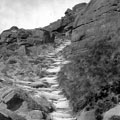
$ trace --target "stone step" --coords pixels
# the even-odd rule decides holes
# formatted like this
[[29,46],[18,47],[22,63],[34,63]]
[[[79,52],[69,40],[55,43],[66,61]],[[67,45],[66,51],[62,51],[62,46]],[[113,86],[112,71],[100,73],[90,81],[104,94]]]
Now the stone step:
[[63,118],[55,117],[51,119],[54,120],[76,120],[76,119],[71,117],[69,118]]
[[64,97],[65,98],[60,98],[59,101],[66,101],[68,99]]
[[58,62],[53,63],[53,65],[60,65],[61,63],[61,61],[56,61]]
[[47,69],[45,70],[46,76],[46,77],[40,79],[39,81],[43,82],[44,83],[48,83],[49,85],[49,87],[47,88],[39,88],[35,90],[38,91],[37,95],[44,95],[48,100],[49,101],[55,106],[56,111],[51,113],[50,115],[52,120],[74,120],[76,119],[72,117],[70,113],[71,113],[71,110],[69,106],[69,102],[66,97],[62,94],[62,90],[59,87],[58,80],[57,82],[58,75],[57,77],[58,72],[62,69],[60,68],[65,64],[67,64],[71,61],[65,61],[65,59],[60,55],[59,57],[58,54],[66,45],[70,44],[70,41],[68,40],[64,42],[62,42],[64,43],[60,45],[59,48],[55,49],[54,51],[50,51],[46,54],[44,56],[46,59],[45,63],[46,61],[48,64],[48,60],[49,62]]
[[60,58],[58,59],[54,59],[54,63],[57,62],[62,62],[64,60]]
[[71,109],[56,109],[56,112],[59,113],[63,113],[70,114],[71,116],[72,112]]
[[72,112],[71,109],[72,108],[56,108],[56,111],[63,111],[67,113],[67,112],[71,112],[70,113]]
[[62,64],[66,64],[70,63],[70,61],[63,61]]
[[34,88],[45,88],[49,87],[48,84],[43,81],[35,81],[37,82],[33,82],[30,84],[29,85]]
[[69,108],[69,102],[67,101],[60,101],[62,102],[54,103],[54,104],[56,108]]
[[56,83],[57,85],[57,80],[56,82],[57,76],[55,74],[54,77],[48,77],[50,76],[42,78],[39,80],[42,81],[50,83]]
[[56,104],[60,103],[60,102],[68,102],[68,100],[62,100],[62,101],[59,99],[60,100],[53,102]]
[[52,75],[50,74],[45,77],[50,78],[58,77],[56,75]]
[[63,96],[59,95],[56,95],[49,92],[46,92],[42,91],[42,92],[38,94],[43,95],[47,97],[48,99],[53,100],[58,100]]
[[39,91],[51,92],[54,91],[50,88],[38,88]]
[[46,71],[50,73],[55,72],[56,72],[56,73],[60,71],[61,67],[55,67],[53,68],[48,68]]
[[65,118],[70,118],[71,116],[72,115],[62,112],[64,113],[60,112],[55,112],[51,113],[51,115],[54,119],[54,117]]
[[51,85],[51,88],[55,90],[56,90],[60,87],[59,86],[58,84],[53,84],[55,85]]
[[52,65],[47,69],[53,69],[59,67],[58,65],[54,66],[56,65]]
[[57,94],[58,95],[62,93],[62,91],[57,90],[55,91],[51,91],[53,92],[51,93],[56,95]]

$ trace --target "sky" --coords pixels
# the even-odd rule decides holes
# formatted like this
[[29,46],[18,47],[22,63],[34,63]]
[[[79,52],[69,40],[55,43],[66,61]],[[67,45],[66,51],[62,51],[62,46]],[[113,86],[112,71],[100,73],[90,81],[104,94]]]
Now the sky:
[[13,26],[18,26],[19,28],[32,29],[40,27],[45,27],[43,26],[49,25],[49,23],[56,21],[56,20],[62,18],[60,17],[64,16],[64,12],[65,12],[67,8],[71,8],[75,5],[79,3],[85,2],[89,2],[91,0],[0,0],[0,33],[4,30],[8,29]]

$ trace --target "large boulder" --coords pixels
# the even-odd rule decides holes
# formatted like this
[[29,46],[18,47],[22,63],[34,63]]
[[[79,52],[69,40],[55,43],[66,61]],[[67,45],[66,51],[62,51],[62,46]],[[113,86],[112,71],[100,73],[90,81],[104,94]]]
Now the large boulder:
[[84,111],[80,111],[82,112],[78,115],[77,116],[77,120],[96,120],[95,115],[95,111],[94,110],[86,111],[82,110]]
[[[37,28],[37,29],[32,30],[32,37],[31,38],[33,39],[33,43],[36,44],[46,43],[50,43],[52,38],[51,33],[47,30],[41,28]],[[29,43],[29,38],[28,41]]]
[[10,88],[12,87],[5,87],[1,89],[0,90],[0,108],[0,118],[3,120],[34,120],[39,120],[45,118],[45,115],[53,110],[53,108],[52,104],[47,101],[47,99],[43,96],[36,96],[30,95],[30,93],[20,88],[16,87]]

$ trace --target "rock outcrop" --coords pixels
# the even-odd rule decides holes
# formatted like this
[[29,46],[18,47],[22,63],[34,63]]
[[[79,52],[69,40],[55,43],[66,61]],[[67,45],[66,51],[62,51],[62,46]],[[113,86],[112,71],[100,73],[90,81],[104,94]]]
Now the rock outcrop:
[[28,55],[30,54],[30,50],[28,50],[35,46],[37,49],[36,45],[37,46],[49,43],[54,43],[55,37],[56,36],[52,33],[48,31],[41,28],[39,28],[31,30],[20,29],[15,26],[14,26],[9,29],[2,32],[0,36],[1,36],[0,41],[0,53],[1,57],[4,56],[11,54],[9,53],[13,54],[17,52],[19,54],[23,53],[23,55],[27,54]]
[[83,9],[85,8],[87,4],[85,3],[81,3],[83,4],[79,4],[75,6],[74,6],[72,10],[68,8],[65,12],[65,16],[58,20],[43,28],[54,33],[54,32],[57,33],[55,32],[60,33],[64,33],[69,32],[69,36],[71,33],[71,31],[73,27],[73,23],[75,19],[77,14]]
[[29,45],[30,44],[32,45],[40,43],[48,43],[53,42],[55,41],[50,39],[52,39],[51,33],[48,31],[41,28],[39,28],[31,30],[20,29],[14,26],[9,29],[2,32],[1,35],[0,43],[3,44],[1,43],[6,43],[8,44],[17,42],[19,44],[25,44]]

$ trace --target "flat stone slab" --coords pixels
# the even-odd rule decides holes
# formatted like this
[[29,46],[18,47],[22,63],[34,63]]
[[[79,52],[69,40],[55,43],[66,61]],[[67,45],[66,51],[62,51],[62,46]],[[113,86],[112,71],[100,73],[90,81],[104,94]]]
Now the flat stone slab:
[[50,68],[46,70],[46,71],[50,73],[55,72],[56,72],[56,73],[60,71],[61,67],[53,67],[55,68]]
[[56,61],[58,62],[53,63],[53,65],[60,65],[61,63],[61,61]]
[[57,107],[55,108],[69,108],[69,104],[68,101],[63,101],[61,102],[55,103],[53,104]]
[[64,97],[64,98],[59,99],[59,101],[66,101],[68,99]]
[[53,100],[57,100],[61,98],[61,96],[60,95],[56,95],[48,92],[41,92],[40,95],[43,95],[47,97],[47,99]]
[[50,88],[38,88],[39,91],[52,92],[52,89]]
[[59,112],[54,112],[50,114],[52,115],[51,116],[55,117],[66,118],[70,118],[72,116],[70,114]]
[[62,91],[56,90],[55,92],[55,89],[52,93],[52,94],[59,95],[61,92],[62,94]]
[[56,104],[63,102],[66,102],[67,104],[68,100],[66,100],[68,99],[64,100],[58,99],[60,100],[53,102]]
[[40,79],[40,81],[47,81],[48,83],[53,82],[55,82],[57,78],[57,76],[55,75],[52,77],[45,77]]
[[66,64],[70,63],[70,61],[63,61],[62,64]]
[[59,86],[58,84],[54,84],[56,85],[52,85],[51,88],[57,90]]
[[60,59],[54,59],[54,64],[58,62],[60,62],[60,63],[64,60]]
[[46,87],[44,88],[48,87],[48,84],[45,83],[41,81],[36,81],[38,82],[33,82],[30,84],[28,84],[32,87],[38,88],[41,87]]
[[56,117],[52,118],[52,120],[77,120],[74,118],[63,118]]

